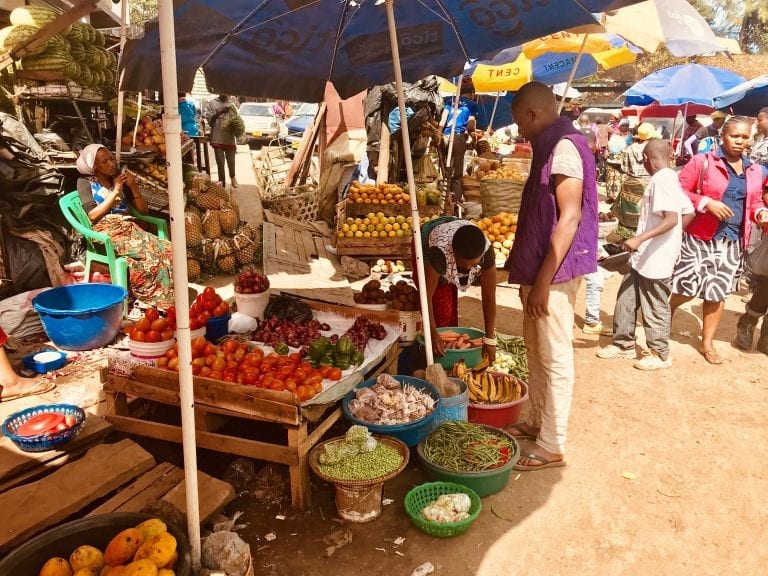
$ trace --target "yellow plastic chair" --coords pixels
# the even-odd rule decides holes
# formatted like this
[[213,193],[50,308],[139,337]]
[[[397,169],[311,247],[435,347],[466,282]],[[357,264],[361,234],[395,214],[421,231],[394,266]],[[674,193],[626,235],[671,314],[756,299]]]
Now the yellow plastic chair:
[[[78,191],[72,191],[59,199],[59,206],[65,218],[73,228],[83,235],[86,241],[85,281],[90,278],[92,262],[97,262],[107,265],[112,283],[123,287],[130,292],[127,262],[124,257],[119,256],[115,253],[114,244],[109,236],[92,229],[91,222],[82,206]],[[163,219],[142,214],[131,207],[130,211],[131,215],[156,227],[158,237],[162,239],[168,239],[168,225]]]

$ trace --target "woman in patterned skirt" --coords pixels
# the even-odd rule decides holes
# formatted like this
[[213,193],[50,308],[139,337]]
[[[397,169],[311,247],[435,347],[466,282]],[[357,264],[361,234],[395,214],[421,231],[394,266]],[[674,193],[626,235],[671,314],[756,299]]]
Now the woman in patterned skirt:
[[130,217],[129,206],[133,206],[140,213],[147,214],[149,209],[132,174],[125,173],[115,176],[116,166],[115,159],[107,148],[98,144],[91,144],[82,150],[77,161],[78,171],[85,176],[78,180],[77,188],[83,208],[91,221],[94,230],[107,234],[114,244],[117,255],[126,258],[128,264],[129,288],[132,295],[141,302],[164,309],[174,305],[172,278],[172,248],[171,243],[143,230]]
[[694,156],[685,166],[679,176],[682,187],[694,204],[696,215],[684,232],[681,253],[672,277],[672,295],[670,303],[672,315],[678,306],[695,297],[703,299],[703,323],[700,352],[710,364],[721,364],[723,360],[714,348],[713,339],[723,313],[725,300],[735,288],[742,268],[744,251],[750,238],[753,222],[765,224],[768,218],[763,191],[768,173],[768,168],[752,163],[744,153],[750,138],[751,124],[746,117],[734,116],[725,123],[722,133],[722,145],[718,150]]

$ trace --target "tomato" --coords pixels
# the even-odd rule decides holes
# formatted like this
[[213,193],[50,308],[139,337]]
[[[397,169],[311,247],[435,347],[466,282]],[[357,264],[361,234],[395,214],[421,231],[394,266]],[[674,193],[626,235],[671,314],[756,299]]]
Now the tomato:
[[151,325],[151,329],[158,332],[162,332],[168,328],[168,320],[165,318],[157,318],[156,320],[152,321]]
[[300,364],[302,357],[298,352],[296,352],[289,354],[289,358],[296,367]]
[[322,385],[323,377],[319,374],[309,376],[302,381],[302,384],[309,386],[315,386],[316,383]]
[[280,367],[277,373],[277,377],[284,380],[285,379],[293,375],[293,368],[289,366]]
[[139,342],[145,342],[147,341],[146,332],[141,330],[135,329],[133,332],[132,340]]
[[304,370],[307,374],[313,369],[312,365],[308,362],[301,362],[300,366],[299,367]]
[[204,310],[210,312],[214,316],[213,312],[216,308],[216,303],[212,300],[207,300],[203,302],[202,306]]
[[212,316],[215,317],[225,316],[226,312],[225,308],[221,305],[217,305],[212,311]]
[[238,342],[233,339],[226,339],[221,346],[225,353],[234,353],[238,348]]
[[296,390],[298,385],[298,384],[295,378],[289,377],[285,379],[285,389],[292,392]]
[[252,369],[248,369],[242,373],[242,383],[245,385],[254,385],[258,378],[258,373]]
[[324,365],[319,368],[319,372],[323,379],[328,377],[330,372],[333,367],[332,366]]
[[147,309],[144,314],[145,317],[150,323],[153,322],[159,318],[159,312],[156,308],[152,307]]
[[197,319],[198,318],[194,316],[190,316],[189,324],[190,330],[195,330],[201,327],[198,323]]
[[151,327],[151,323],[146,317],[142,317],[137,321],[134,328],[145,332],[149,331]]
[[201,327],[207,324],[208,320],[212,317],[211,316],[210,312],[203,310],[199,315],[197,318],[198,322],[198,323]]
[[215,289],[213,287],[207,286],[204,290],[202,294],[205,297],[211,297],[211,298],[216,295]]
[[173,370],[178,370],[178,364],[179,362],[178,357],[173,358],[169,359],[168,364],[168,369]]
[[176,348],[171,348],[165,354],[167,358],[174,358],[178,356],[178,349]]
[[229,304],[225,301],[223,301],[219,303],[219,308],[220,306],[223,310],[225,315],[226,314],[230,312],[230,308]]
[[150,331],[146,333],[146,341],[148,342],[157,343],[155,342],[160,342],[162,338],[160,332],[159,332],[155,330],[150,330]]
[[196,366],[200,368],[206,366],[206,362],[204,358],[200,357],[199,357],[192,360],[192,366],[194,367]]
[[216,347],[211,343],[205,340],[205,344],[203,348],[203,353],[205,356],[214,355],[216,354]]
[[336,367],[334,367],[329,371],[328,378],[334,381],[337,381],[341,379],[341,375],[342,373],[340,369]]
[[208,377],[212,379],[221,380],[222,378],[222,373],[219,371],[212,370],[208,375]]
[[195,352],[202,353],[208,343],[203,336],[198,336],[192,340],[191,346],[194,353]]
[[295,378],[300,382],[304,380],[307,376],[307,371],[300,367],[299,367],[295,369],[294,374]]
[[169,330],[162,331],[161,334],[161,339],[164,341],[171,340],[174,336],[174,334],[172,330],[168,329]]
[[311,398],[314,394],[312,388],[302,385],[297,388],[296,393],[297,400],[300,402],[303,402]]
[[211,368],[208,365],[201,367],[199,374],[202,377],[209,377],[211,372]]
[[238,363],[234,360],[226,360],[226,363],[225,368],[228,370],[232,370],[236,371],[238,367]]
[[246,350],[240,347],[239,346],[235,352],[234,351],[234,356],[237,361],[240,362],[244,361],[244,359],[246,355]]
[[65,423],[67,427],[71,427],[71,426],[75,425],[76,421],[75,417],[69,414],[65,415]]
[[20,436],[35,436],[55,429],[60,424],[64,422],[65,416],[59,413],[47,412],[31,417],[17,428],[16,434]]
[[195,376],[199,374],[202,368],[201,367],[196,365],[192,365],[191,370],[193,375]]
[[263,374],[261,378],[261,385],[264,387],[269,387],[271,383],[274,379],[274,376],[271,374]]
[[166,311],[166,316],[169,322],[175,321],[176,319],[176,311],[175,306],[170,306]]
[[212,370],[215,371],[223,371],[226,367],[226,363],[225,359],[217,356],[213,362],[211,366]]
[[155,362],[157,368],[166,369],[168,365],[169,359],[166,355],[156,359]]
[[269,386],[270,389],[278,391],[282,391],[285,390],[285,384],[282,379],[277,379],[277,378],[272,380]]

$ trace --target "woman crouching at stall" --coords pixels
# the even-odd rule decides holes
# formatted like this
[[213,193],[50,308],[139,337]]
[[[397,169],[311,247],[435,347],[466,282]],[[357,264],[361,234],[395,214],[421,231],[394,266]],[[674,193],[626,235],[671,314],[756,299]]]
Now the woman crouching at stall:
[[483,341],[483,354],[488,356],[490,363],[495,360],[496,275],[494,250],[482,231],[471,222],[451,217],[442,217],[426,223],[421,229],[426,284],[433,351],[438,356],[444,356],[444,346],[437,332],[437,327],[458,326],[458,290],[466,291],[479,276],[480,282],[485,334]]
[[174,304],[172,280],[172,247],[169,241],[163,240],[139,227],[130,217],[131,206],[144,215],[150,211],[132,174],[124,173],[115,176],[116,162],[110,151],[102,145],[92,144],[82,150],[76,164],[78,170],[84,177],[78,179],[77,188],[83,208],[91,222],[94,230],[108,235],[114,244],[117,255],[126,258],[128,264],[129,290],[135,298],[145,304],[165,309]]

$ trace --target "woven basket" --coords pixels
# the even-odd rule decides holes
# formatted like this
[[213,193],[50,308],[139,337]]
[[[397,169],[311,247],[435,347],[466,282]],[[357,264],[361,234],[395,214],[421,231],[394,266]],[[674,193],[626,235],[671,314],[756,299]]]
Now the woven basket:
[[514,213],[518,213],[520,208],[523,189],[525,185],[524,181],[505,179],[486,179],[481,180],[480,187],[480,195],[483,208],[483,216],[492,217],[503,212]]
[[[482,510],[482,503],[479,495],[471,489],[463,485],[450,482],[432,482],[420,485],[414,488],[407,493],[404,504],[407,512],[415,525],[425,533],[438,537],[452,537],[464,533],[477,518]],[[465,493],[471,498],[471,505],[468,519],[453,523],[439,523],[425,519],[421,513],[425,507],[443,495],[457,493]]]
[[313,222],[317,219],[322,195],[319,187],[315,185],[302,185],[296,187],[278,190],[272,193],[267,191],[262,196],[262,204],[264,208],[282,216],[303,222]]
[[318,444],[312,449],[309,455],[309,465],[313,472],[324,481],[337,485],[348,486],[364,486],[381,483],[393,478],[399,474],[405,467],[409,460],[410,452],[406,444],[395,438],[383,436],[373,436],[376,440],[398,451],[401,455],[403,459],[399,467],[390,473],[380,477],[367,480],[343,480],[327,476],[319,469],[319,456],[323,452],[325,445],[343,441],[345,437],[339,437],[333,438]]

